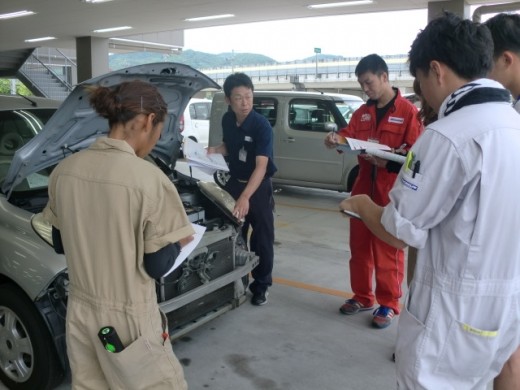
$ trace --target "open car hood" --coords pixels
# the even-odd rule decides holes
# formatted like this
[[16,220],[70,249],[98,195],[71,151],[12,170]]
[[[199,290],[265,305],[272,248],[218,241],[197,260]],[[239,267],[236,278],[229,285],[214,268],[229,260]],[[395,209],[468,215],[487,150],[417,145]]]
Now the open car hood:
[[183,112],[191,97],[200,90],[209,88],[220,89],[220,86],[207,76],[187,65],[175,63],[152,63],[118,70],[86,81],[78,85],[65,100],[43,128],[41,132],[16,152],[2,186],[2,191],[7,195],[22,181],[31,174],[56,164],[70,154],[86,148],[98,137],[108,133],[108,121],[98,115],[90,105],[86,85],[96,85],[111,87],[123,82],[137,79],[151,83],[157,87],[168,106],[168,113],[160,139],[151,153],[154,157],[158,157],[168,164],[174,163],[180,147],[179,122],[178,118]]

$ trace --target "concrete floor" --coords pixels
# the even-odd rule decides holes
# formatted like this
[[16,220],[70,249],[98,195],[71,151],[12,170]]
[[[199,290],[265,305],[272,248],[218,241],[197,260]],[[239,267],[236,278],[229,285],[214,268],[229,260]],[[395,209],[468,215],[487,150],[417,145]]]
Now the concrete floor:
[[[274,280],[267,305],[260,307],[253,306],[248,302],[191,332],[175,342],[173,348],[183,366],[190,390],[212,389],[217,390],[329,390],[396,389],[395,368],[391,359],[397,330],[396,322],[385,330],[371,328],[371,311],[345,317],[337,310],[346,297],[351,296],[348,271],[348,222],[338,211],[338,204],[347,195],[336,192],[285,186],[276,188],[276,231]],[[58,389],[71,389],[70,381],[66,381]]]

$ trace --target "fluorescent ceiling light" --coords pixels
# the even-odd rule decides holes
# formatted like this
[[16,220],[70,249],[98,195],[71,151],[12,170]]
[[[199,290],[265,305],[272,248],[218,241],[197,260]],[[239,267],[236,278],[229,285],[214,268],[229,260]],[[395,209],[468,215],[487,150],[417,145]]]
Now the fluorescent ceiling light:
[[19,17],[32,15],[36,12],[25,10],[22,11],[12,12],[13,13],[0,14],[0,19],[10,19]]
[[133,43],[142,45],[163,47],[174,50],[181,49],[182,49],[182,46],[158,43],[154,42],[137,40],[120,38],[110,38],[110,40],[123,42],[126,43]]
[[116,27],[101,29],[93,30],[94,33],[101,33],[118,31],[132,29],[132,27],[130,26],[119,26],[121,27]]
[[331,3],[313,4],[308,6],[309,9],[315,9],[332,8],[339,7],[352,6],[370,4],[374,3],[374,0],[354,0],[352,1],[348,1]]
[[190,22],[218,19],[234,17],[236,15],[232,14],[219,14],[221,15],[216,15],[200,17],[188,18],[184,20]]
[[79,0],[86,3],[100,3],[112,1],[113,0]]
[[34,42],[38,42],[42,41],[53,40],[57,38],[49,36],[48,37],[44,37],[29,39],[27,39],[23,42],[29,42],[27,43]]

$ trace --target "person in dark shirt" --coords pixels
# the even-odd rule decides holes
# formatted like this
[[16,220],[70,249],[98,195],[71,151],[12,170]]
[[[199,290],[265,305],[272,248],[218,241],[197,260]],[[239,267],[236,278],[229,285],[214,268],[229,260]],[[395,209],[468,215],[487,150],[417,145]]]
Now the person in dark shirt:
[[254,280],[249,287],[253,295],[251,303],[258,306],[267,303],[267,288],[272,285],[272,274],[274,254],[274,202],[271,177],[277,171],[273,161],[273,133],[272,128],[266,118],[253,110],[253,97],[254,87],[250,77],[243,73],[234,73],[227,77],[223,87],[229,109],[222,117],[223,141],[219,146],[208,147],[208,153],[221,153],[228,158],[230,177],[224,188],[237,200],[232,214],[239,220],[244,220],[243,235],[247,239],[248,227],[252,228],[249,243],[250,249],[259,256],[259,265],[253,269],[252,274]]

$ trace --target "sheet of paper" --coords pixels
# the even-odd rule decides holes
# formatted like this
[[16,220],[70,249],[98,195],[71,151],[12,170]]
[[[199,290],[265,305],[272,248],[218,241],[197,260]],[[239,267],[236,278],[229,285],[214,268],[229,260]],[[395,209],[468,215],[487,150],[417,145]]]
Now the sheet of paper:
[[352,150],[360,150],[373,149],[388,150],[392,150],[389,146],[382,144],[368,141],[364,141],[352,138],[346,138],[348,144]]
[[184,262],[197,246],[201,240],[206,229],[206,227],[196,224],[191,223],[195,231],[194,239],[189,243],[182,248],[180,253],[174,263],[172,267],[163,277],[167,276],[176,269]]
[[207,154],[205,147],[189,138],[185,138],[183,144],[183,153],[189,165],[203,169],[206,173],[211,174],[217,170],[230,171],[222,154]]
[[401,164],[405,164],[406,156],[378,149],[369,148],[365,150],[365,153],[387,160],[394,161]]

